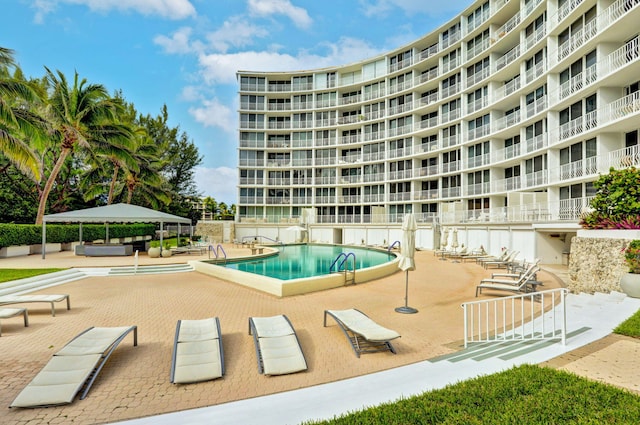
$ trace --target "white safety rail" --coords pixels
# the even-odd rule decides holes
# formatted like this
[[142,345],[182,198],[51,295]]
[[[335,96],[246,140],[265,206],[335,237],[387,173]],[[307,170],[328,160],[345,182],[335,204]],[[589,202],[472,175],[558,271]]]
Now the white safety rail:
[[565,288],[544,291],[524,293],[511,296],[469,302],[461,304],[464,311],[464,347],[467,348],[470,343],[478,343],[516,341],[560,340],[564,346],[566,342],[566,312],[565,297],[568,292]]

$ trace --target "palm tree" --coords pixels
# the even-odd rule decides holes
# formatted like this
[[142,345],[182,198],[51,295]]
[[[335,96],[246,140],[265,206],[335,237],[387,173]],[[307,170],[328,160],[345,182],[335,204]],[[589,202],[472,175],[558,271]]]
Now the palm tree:
[[52,129],[52,142],[59,151],[57,159],[41,192],[36,220],[36,224],[41,224],[45,211],[49,194],[58,175],[66,159],[78,147],[90,150],[97,147],[107,150],[109,145],[115,140],[125,140],[132,137],[130,129],[118,122],[118,111],[121,106],[118,102],[114,102],[103,85],[95,84],[88,84],[86,79],[80,80],[77,71],[74,76],[73,85],[69,85],[63,73],[59,71],[55,74],[46,67],[46,78],[50,88],[46,118]]
[[133,153],[138,165],[137,169],[123,168],[124,174],[124,186],[127,191],[126,203],[131,203],[135,194],[140,196],[144,203],[158,209],[163,205],[167,205],[171,202],[170,189],[165,179],[159,172],[163,164],[159,158],[158,147],[146,133],[138,137],[136,147]]
[[[13,50],[0,47],[0,151],[22,172],[36,182],[40,180],[41,173],[39,161],[29,145],[28,140],[43,138],[45,124],[37,115],[32,113],[32,104],[37,101],[37,95],[22,77],[21,71],[14,62],[13,55]],[[18,77],[11,76],[10,71],[11,67],[15,68]]]

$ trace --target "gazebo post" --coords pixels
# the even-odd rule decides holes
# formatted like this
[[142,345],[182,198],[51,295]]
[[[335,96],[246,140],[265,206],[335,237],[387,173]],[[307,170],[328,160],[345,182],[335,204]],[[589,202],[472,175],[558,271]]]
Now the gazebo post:
[[46,245],[46,223],[43,219],[42,226],[42,259],[45,259]]

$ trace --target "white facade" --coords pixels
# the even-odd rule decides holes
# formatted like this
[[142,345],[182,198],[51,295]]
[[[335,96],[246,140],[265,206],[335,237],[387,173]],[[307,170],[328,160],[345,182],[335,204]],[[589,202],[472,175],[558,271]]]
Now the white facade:
[[575,230],[579,215],[594,192],[592,181],[611,167],[619,168],[639,164],[638,133],[640,126],[640,68],[638,38],[640,11],[637,0],[480,0],[441,27],[413,43],[382,56],[344,66],[307,71],[276,72],[238,72],[240,90],[239,133],[239,191],[237,216],[239,223],[295,223],[305,208],[315,209],[315,223],[342,227],[348,237],[347,227],[372,226],[401,222],[405,212],[415,212],[420,222],[459,226],[524,224],[529,230],[546,225],[552,233],[559,224]]

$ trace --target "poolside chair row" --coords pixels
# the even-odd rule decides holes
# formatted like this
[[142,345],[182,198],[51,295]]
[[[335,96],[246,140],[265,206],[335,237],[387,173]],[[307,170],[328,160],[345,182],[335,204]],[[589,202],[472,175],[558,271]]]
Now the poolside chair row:
[[[81,390],[80,399],[84,399],[110,356],[120,343],[132,331],[134,335],[134,346],[137,346],[137,326],[118,327],[92,327],[79,334],[58,351],[13,401],[9,407],[31,408],[70,404]],[[181,320],[177,322],[171,366],[170,381],[177,384],[186,384],[221,378],[225,372],[222,336],[219,319],[214,317],[197,320]],[[253,335],[259,372],[265,375],[283,375],[307,370],[307,364],[297,335],[289,319],[284,314],[270,317],[249,317],[249,334]],[[324,326],[328,315],[334,318],[346,335],[356,354],[387,350],[396,353],[390,341],[401,336],[397,332],[384,328],[356,309],[325,311]],[[26,326],[28,322],[25,308],[16,314],[24,314]]]
[[[66,299],[67,306],[67,310],[70,310],[70,301],[68,293],[61,295],[10,295],[0,296],[0,319],[5,319],[22,315],[23,317],[25,327],[29,327],[28,312],[26,308],[3,308],[2,306],[14,304],[33,303],[43,302],[50,303],[52,316],[55,316],[55,303],[65,301]],[[2,334],[0,325],[0,337]]]
[[[173,351],[170,382],[179,384],[199,382],[219,378],[224,375],[224,359],[219,318],[215,317],[209,319],[178,321]],[[268,317],[249,317],[248,333],[253,336],[259,373],[269,376],[296,373],[307,369],[307,363],[297,334],[291,322],[285,314]],[[386,351],[396,352],[390,341],[401,336],[397,332],[381,326],[357,309],[326,310],[324,314],[324,326],[327,327],[327,315],[334,318],[346,336],[356,354]]]

